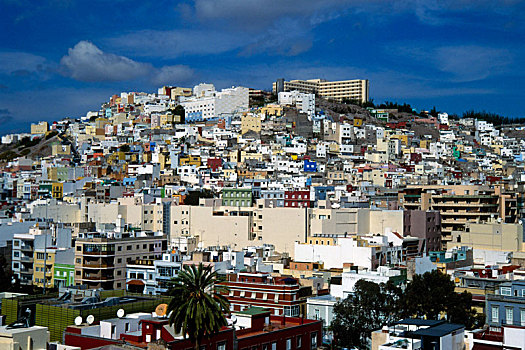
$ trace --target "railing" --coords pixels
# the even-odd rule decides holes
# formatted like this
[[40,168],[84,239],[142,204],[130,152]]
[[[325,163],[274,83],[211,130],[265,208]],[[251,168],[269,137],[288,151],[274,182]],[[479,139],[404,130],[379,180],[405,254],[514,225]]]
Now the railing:
[[86,255],[93,255],[97,256],[106,255],[114,255],[115,253],[115,251],[84,251],[83,254]]
[[113,268],[114,266],[114,264],[110,263],[85,263],[81,265],[85,268]]

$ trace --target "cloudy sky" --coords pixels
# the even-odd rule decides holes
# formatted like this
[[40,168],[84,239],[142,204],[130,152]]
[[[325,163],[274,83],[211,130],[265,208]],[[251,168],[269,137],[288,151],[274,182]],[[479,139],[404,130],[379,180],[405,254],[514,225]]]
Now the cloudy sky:
[[525,96],[524,72],[525,54],[525,1],[445,0],[197,0],[191,1],[77,0],[0,0],[0,133],[28,130],[28,122],[40,120],[54,120],[69,116],[77,117],[97,108],[114,93],[122,91],[154,91],[162,85],[192,86],[199,82],[213,82],[218,88],[239,85],[269,90],[275,78],[296,79],[323,78],[333,80],[361,78],[370,80],[370,94],[375,102],[391,101],[406,102],[420,109],[435,107],[441,110],[459,114],[468,109],[485,110],[511,116],[525,116],[521,102]]

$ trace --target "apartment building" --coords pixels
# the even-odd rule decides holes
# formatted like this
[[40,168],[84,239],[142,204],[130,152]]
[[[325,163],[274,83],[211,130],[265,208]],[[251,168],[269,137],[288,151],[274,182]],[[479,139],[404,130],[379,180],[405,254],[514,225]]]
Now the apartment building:
[[270,309],[273,315],[298,316],[301,314],[306,315],[305,311],[306,299],[302,296],[311,296],[311,291],[305,295],[305,291],[301,291],[301,287],[295,278],[287,277],[274,277],[267,273],[241,273],[232,273],[227,275],[227,280],[220,283],[230,289],[226,297],[230,303],[230,311],[242,311],[254,307],[258,307]]
[[142,232],[130,233],[126,235],[116,232],[107,234],[103,233],[91,233],[79,235],[75,243],[75,284],[78,285],[86,284],[89,288],[120,289],[124,289],[126,284],[126,264],[138,259],[155,259],[160,258],[167,247],[165,236],[160,234],[148,235]]
[[13,238],[12,253],[12,268],[14,275],[18,278],[20,285],[29,285],[33,284],[34,266],[35,259],[37,256],[36,251],[44,250],[46,246],[50,248],[53,244],[53,238],[50,229],[34,227],[29,230],[29,233],[15,234]]
[[404,190],[400,191],[398,196],[399,204],[402,208],[427,211],[436,210],[440,212],[441,217],[442,247],[446,249],[447,243],[451,241],[453,232],[465,232],[467,223],[485,223],[495,221],[506,223],[517,223],[517,197],[511,193],[504,193],[499,186],[492,187],[479,185],[426,185],[422,186],[416,185],[408,185]]
[[[344,99],[348,99],[363,102],[367,102],[369,98],[369,80],[358,80],[328,81],[323,79],[311,79],[309,80],[298,80],[284,81],[284,92],[292,91],[296,90],[305,93],[313,93],[323,98],[341,101]],[[273,92],[277,94],[277,83],[273,82]]]

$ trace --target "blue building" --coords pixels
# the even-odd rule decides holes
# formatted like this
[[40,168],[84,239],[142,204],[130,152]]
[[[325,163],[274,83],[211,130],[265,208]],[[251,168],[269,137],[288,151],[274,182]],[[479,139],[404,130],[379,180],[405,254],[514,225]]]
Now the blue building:
[[260,191],[261,198],[269,200],[270,204],[274,207],[284,207],[284,193],[285,191],[281,189],[265,189]]
[[315,195],[315,200],[326,200],[327,196],[327,193],[331,191],[334,191],[335,187],[333,186],[316,186],[314,187]]
[[508,325],[517,326],[525,326],[525,280],[516,280],[511,282],[503,283],[500,285],[495,294],[487,294],[486,299],[486,308],[487,324],[491,326],[504,326]]
[[307,172],[316,172],[317,170],[317,164],[315,161],[311,161],[306,159],[304,161],[304,171]]

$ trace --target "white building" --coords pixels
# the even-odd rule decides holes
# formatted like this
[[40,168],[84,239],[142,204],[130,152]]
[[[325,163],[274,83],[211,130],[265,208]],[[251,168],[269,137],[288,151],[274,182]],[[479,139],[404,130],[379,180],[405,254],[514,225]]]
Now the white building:
[[181,104],[185,110],[185,121],[190,122],[201,121],[213,118],[230,115],[247,110],[249,107],[249,89],[244,87],[234,87],[223,90],[219,92],[215,91],[212,84],[200,84],[194,88],[194,96],[189,98],[182,99]]
[[278,96],[278,100],[279,104],[284,105],[295,105],[297,109],[301,112],[311,116],[315,115],[315,94],[304,93],[297,91],[292,91],[288,92],[279,92]]

